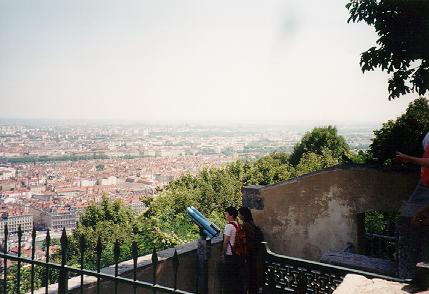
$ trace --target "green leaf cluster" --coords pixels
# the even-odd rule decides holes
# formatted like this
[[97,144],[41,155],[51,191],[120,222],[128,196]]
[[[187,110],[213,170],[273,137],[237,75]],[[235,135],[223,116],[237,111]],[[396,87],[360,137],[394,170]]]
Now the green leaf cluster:
[[350,15],[348,22],[358,22],[362,21],[373,27],[378,35],[377,46],[374,46],[362,53],[361,58],[360,65],[363,72],[373,70],[378,67],[392,75],[388,82],[389,100],[414,91],[420,95],[424,95],[429,89],[429,1],[425,0],[350,0],[346,7],[349,11]]
[[325,127],[314,128],[311,132],[307,132],[302,139],[302,140],[295,145],[292,153],[289,160],[292,165],[297,165],[306,153],[312,153],[323,156],[329,152],[329,155],[338,160],[339,162],[345,160],[349,157],[350,150],[343,136],[338,135],[336,127],[332,126]]

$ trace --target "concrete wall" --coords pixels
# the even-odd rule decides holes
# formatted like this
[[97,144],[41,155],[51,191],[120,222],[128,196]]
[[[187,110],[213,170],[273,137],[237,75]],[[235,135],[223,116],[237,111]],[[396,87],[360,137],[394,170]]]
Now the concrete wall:
[[270,186],[253,186],[245,187],[243,191],[243,205],[251,207],[255,221],[262,229],[269,246],[273,252],[317,261],[325,251],[332,250],[343,250],[349,241],[356,246],[357,240],[357,213],[373,210],[397,211],[403,201],[408,199],[418,180],[418,171],[414,169],[410,170],[363,166],[339,166],[303,176]]

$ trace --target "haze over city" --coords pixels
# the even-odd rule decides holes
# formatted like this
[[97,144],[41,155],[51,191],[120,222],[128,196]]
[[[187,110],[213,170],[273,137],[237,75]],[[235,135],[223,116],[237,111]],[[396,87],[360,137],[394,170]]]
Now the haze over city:
[[407,104],[416,96],[402,97],[393,101],[387,101],[387,75],[379,70],[363,74],[359,66],[360,54],[374,44],[377,37],[372,28],[364,24],[347,24],[348,13],[345,7],[346,0],[323,1],[221,1],[55,1],[16,1],[0,0],[0,118],[87,119],[162,121],[312,121],[325,122],[338,121],[381,122],[395,118],[405,110]]

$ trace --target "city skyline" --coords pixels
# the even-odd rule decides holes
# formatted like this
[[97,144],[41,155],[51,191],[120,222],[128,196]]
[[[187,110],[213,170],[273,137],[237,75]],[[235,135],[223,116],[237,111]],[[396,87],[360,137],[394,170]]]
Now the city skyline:
[[387,74],[378,70],[363,75],[359,66],[360,54],[375,43],[377,37],[372,28],[364,24],[347,24],[348,13],[345,7],[347,1],[339,0],[321,3],[317,1],[265,1],[263,5],[257,1],[216,2],[202,1],[171,1],[161,3],[157,1],[72,1],[40,1],[36,2],[2,0],[0,4],[0,118],[153,121],[191,122],[196,121],[220,121],[233,122],[248,121],[263,122],[316,121],[320,123],[340,121],[363,122],[383,122],[389,119],[394,119],[405,111],[406,107],[417,95],[410,95],[391,101],[387,100]]

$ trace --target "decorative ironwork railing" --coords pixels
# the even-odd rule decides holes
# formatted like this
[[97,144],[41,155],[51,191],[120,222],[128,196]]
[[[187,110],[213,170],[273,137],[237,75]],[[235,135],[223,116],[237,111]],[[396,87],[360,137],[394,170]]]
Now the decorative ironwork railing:
[[[154,293],[174,293],[193,294],[189,292],[177,289],[177,276],[179,264],[179,259],[176,251],[174,252],[173,261],[173,287],[168,287],[157,284],[158,256],[154,248],[152,256],[152,283],[143,281],[137,280],[137,270],[138,249],[136,241],[132,244],[133,278],[127,278],[119,276],[119,269],[120,245],[117,240],[113,248],[114,266],[114,275],[102,273],[101,268],[102,245],[99,238],[95,249],[96,253],[96,271],[84,269],[84,256],[86,249],[85,240],[81,237],[80,244],[80,267],[78,268],[67,265],[67,258],[69,243],[65,229],[63,229],[60,241],[61,255],[61,264],[50,262],[50,253],[51,241],[49,229],[47,232],[45,241],[46,247],[44,261],[35,259],[36,237],[36,231],[33,227],[31,243],[31,257],[22,257],[22,237],[23,233],[20,225],[17,234],[17,252],[13,253],[8,251],[8,229],[6,224],[4,232],[4,237],[3,248],[0,252],[0,258],[3,262],[0,290],[0,294],[29,292],[33,294],[36,289],[36,267],[42,268],[44,272],[42,276],[45,293],[49,292],[49,284],[52,273],[58,274],[58,293],[68,293],[68,281],[70,276],[80,276],[80,293],[84,293],[84,276],[91,276],[97,278],[96,287],[96,293],[101,293],[100,286],[102,281],[112,281],[114,285],[113,293],[118,294],[118,284],[130,285],[133,289],[133,293],[137,293],[137,289],[143,288],[148,289],[152,289]],[[24,267],[30,271],[29,279],[30,289],[23,289],[22,281],[23,283],[22,270]],[[8,283],[11,267],[7,265],[14,261],[15,270],[12,288]]]
[[267,293],[292,293],[305,294],[309,293],[320,294],[331,294],[343,280],[346,274],[352,273],[364,276],[368,278],[377,278],[405,283],[411,282],[409,280],[405,280],[347,268],[286,256],[273,253],[268,247],[266,242],[264,242],[264,278],[263,291]]

